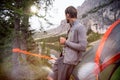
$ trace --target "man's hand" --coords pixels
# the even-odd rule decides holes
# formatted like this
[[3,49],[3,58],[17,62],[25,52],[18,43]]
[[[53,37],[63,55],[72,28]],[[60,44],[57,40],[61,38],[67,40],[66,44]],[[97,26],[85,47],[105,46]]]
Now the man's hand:
[[62,37],[60,37],[60,44],[63,45],[65,44],[66,40],[66,38]]

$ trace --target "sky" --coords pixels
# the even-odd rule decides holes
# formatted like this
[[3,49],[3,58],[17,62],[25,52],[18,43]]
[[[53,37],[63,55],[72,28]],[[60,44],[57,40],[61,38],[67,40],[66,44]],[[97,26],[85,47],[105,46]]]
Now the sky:
[[59,26],[60,22],[61,22],[61,20],[65,19],[64,10],[65,12],[66,7],[70,6],[74,6],[76,8],[82,4],[85,0],[55,0],[53,3],[53,5],[50,11],[49,9],[47,14],[48,14],[46,17],[50,22],[54,24],[55,25],[50,26],[42,19],[40,19],[34,15],[34,16],[31,17],[29,21],[31,26],[30,29],[36,29],[34,30],[39,31],[41,25],[41,23],[45,31],[46,30],[51,29],[56,27]]

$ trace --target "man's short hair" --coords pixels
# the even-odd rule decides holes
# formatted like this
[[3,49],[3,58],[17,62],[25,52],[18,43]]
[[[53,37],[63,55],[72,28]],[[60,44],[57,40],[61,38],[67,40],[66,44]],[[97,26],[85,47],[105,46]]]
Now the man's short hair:
[[77,11],[75,7],[71,6],[67,7],[65,10],[65,14],[69,14],[71,18],[77,18]]

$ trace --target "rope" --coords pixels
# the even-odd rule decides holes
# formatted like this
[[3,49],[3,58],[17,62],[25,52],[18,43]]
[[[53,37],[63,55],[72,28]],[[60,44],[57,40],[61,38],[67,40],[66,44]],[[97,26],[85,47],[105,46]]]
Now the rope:
[[32,53],[24,50],[22,50],[18,48],[15,48],[11,51],[15,53],[20,53],[33,56],[46,59],[50,60],[53,59],[55,60],[56,59],[45,55],[44,55]]

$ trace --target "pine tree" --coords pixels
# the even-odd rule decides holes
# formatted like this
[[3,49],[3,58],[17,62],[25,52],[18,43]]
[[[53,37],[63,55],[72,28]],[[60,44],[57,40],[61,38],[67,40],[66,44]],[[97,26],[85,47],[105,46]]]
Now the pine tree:
[[[30,8],[32,5],[36,5],[39,9],[42,6],[46,12],[47,10],[47,6],[48,8],[51,4],[52,5],[53,0],[1,0],[0,3],[1,6],[0,7],[0,36],[1,40],[0,41],[0,56],[4,54],[2,53],[6,53],[5,51],[9,48],[8,54],[9,53],[11,53],[10,51],[15,48],[19,48],[23,50],[30,50],[31,48],[30,49],[30,44],[32,45],[34,42],[32,38],[32,34],[30,30],[29,29],[30,25],[29,24],[29,18],[34,14],[30,12]],[[14,53],[12,53],[12,57],[13,66],[14,68],[18,66],[18,65],[23,62],[21,62],[20,58],[25,61],[26,61],[26,56],[22,54]],[[6,48],[7,43],[11,44],[8,47],[7,45],[8,48]],[[39,16],[40,18],[44,18],[44,16]],[[34,15],[38,15],[37,13]]]

